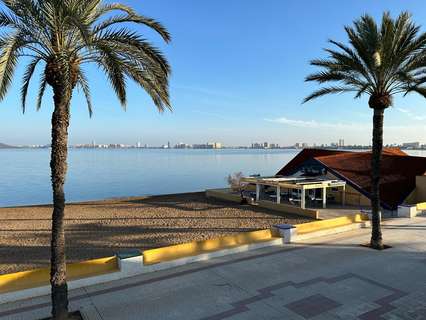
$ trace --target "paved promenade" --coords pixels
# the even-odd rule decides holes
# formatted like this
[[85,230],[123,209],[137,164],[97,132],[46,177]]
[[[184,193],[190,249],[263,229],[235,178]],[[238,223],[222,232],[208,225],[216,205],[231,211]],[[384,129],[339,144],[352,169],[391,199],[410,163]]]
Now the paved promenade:
[[[426,216],[413,219],[400,219],[389,221],[383,226],[385,240],[392,248],[379,252],[359,246],[369,240],[370,229],[358,230],[342,234],[314,239],[303,243],[281,247],[273,247],[198,263],[174,269],[72,291],[71,296],[71,309],[82,309],[87,319],[94,320],[167,319],[202,320],[295,319],[348,319],[426,319]],[[48,296],[28,301],[0,306],[0,319],[39,319],[49,315]]]

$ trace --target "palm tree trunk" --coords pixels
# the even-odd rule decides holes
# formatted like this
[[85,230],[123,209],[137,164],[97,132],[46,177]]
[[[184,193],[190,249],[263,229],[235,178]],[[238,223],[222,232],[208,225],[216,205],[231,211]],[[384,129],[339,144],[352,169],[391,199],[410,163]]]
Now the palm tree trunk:
[[383,129],[384,109],[380,108],[374,108],[373,123],[372,157],[371,159],[372,179],[371,196],[372,218],[372,232],[370,244],[372,248],[379,249],[383,249],[382,236],[380,222],[381,219],[380,214],[380,175],[381,157],[383,145]]
[[53,206],[52,221],[51,244],[51,272],[50,277],[51,287],[52,315],[53,319],[58,320],[68,319],[68,296],[66,278],[65,234],[64,231],[64,216],[65,202],[64,185],[67,169],[68,137],[69,115],[69,106],[71,95],[61,86],[53,87],[54,95],[54,111],[52,117],[52,135],[51,158],[50,166],[51,168],[51,178],[53,193]]

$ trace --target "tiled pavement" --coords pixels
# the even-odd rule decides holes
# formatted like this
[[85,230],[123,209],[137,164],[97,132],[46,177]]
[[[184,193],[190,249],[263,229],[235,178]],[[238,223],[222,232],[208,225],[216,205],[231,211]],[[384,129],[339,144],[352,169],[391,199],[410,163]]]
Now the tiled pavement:
[[[389,221],[384,226],[384,239],[392,248],[380,252],[359,246],[369,240],[369,229],[320,238],[284,247],[267,248],[247,253],[226,257],[111,283],[71,291],[71,308],[83,310],[88,319],[105,320],[158,319],[211,320],[229,319],[236,320],[261,319],[311,319],[315,320],[336,319],[382,319],[386,320],[403,319],[426,319],[426,216],[413,219],[401,219]],[[49,314],[49,300],[47,296],[32,300],[0,306],[0,319],[39,319]]]

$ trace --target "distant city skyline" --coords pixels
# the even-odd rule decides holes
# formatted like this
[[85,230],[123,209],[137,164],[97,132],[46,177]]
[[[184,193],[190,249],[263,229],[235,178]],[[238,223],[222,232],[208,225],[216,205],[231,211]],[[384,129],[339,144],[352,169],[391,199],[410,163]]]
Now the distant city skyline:
[[[379,19],[386,9],[394,16],[406,9],[413,14],[413,21],[426,29],[426,4],[424,0],[400,1],[377,0],[368,2],[355,0],[345,0],[344,10],[335,10],[342,7],[341,1],[335,0],[314,1],[308,0],[272,0],[260,2],[254,0],[214,1],[182,0],[176,1],[162,0],[126,1],[142,14],[154,17],[163,23],[171,32],[173,39],[170,45],[164,46],[156,35],[142,28],[142,32],[165,52],[173,68],[170,88],[174,112],[157,113],[151,101],[141,89],[129,82],[128,111],[123,112],[111,89],[101,74],[93,67],[87,68],[87,75],[92,85],[94,116],[89,119],[82,94],[76,91],[73,97],[69,140],[71,144],[81,144],[94,140],[104,143],[118,143],[133,144],[137,141],[151,145],[163,145],[173,136],[174,143],[182,142],[192,144],[218,140],[227,145],[247,145],[255,142],[268,141],[282,145],[292,145],[298,142],[325,144],[342,137],[346,144],[370,144],[372,115],[366,98],[354,100],[351,94],[330,96],[301,106],[302,99],[315,88],[314,84],[304,83],[304,77],[313,70],[309,65],[310,60],[324,55],[322,50],[330,39],[347,42],[343,27],[366,12]],[[21,114],[19,93],[20,89],[19,76],[23,71],[20,63],[9,94],[0,104],[0,142],[14,144],[46,144],[50,139],[50,117],[52,109],[51,91],[49,87],[40,112],[35,112],[38,79],[31,82],[26,115]],[[397,97],[392,108],[385,111],[384,142],[388,144],[415,141],[426,144],[426,100],[419,96],[409,95],[405,98]]]
[[[344,139],[340,138],[337,142],[332,142],[324,144],[315,143],[311,144],[304,142],[297,142],[291,145],[281,145],[277,143],[263,142],[254,142],[250,144],[234,145],[227,145],[220,142],[211,142],[191,144],[182,142],[172,144],[169,140],[166,144],[156,145],[151,145],[138,141],[134,144],[114,143],[96,143],[95,139],[91,143],[77,144],[70,144],[70,148],[91,148],[104,149],[127,148],[135,148],[174,149],[218,149],[235,148],[258,149],[292,149],[315,148],[348,149],[352,148],[357,149],[370,148],[371,144],[345,144]],[[404,149],[426,149],[426,144],[423,144],[418,141],[409,142],[385,144],[385,147],[398,147]],[[50,144],[31,144],[13,145],[1,142],[0,143],[0,149],[9,147],[28,148],[46,148],[50,147]]]

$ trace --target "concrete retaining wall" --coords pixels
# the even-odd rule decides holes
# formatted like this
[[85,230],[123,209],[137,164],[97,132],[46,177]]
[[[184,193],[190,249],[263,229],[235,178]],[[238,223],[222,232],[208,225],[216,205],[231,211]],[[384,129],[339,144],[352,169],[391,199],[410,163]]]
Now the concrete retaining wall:
[[[285,204],[279,204],[269,201],[261,200],[256,203],[259,207],[269,209],[275,211],[294,214],[315,219],[319,219],[319,211],[312,209],[303,209],[299,207]],[[231,201],[240,203],[241,199],[239,194],[230,193],[230,189],[210,189],[206,191],[206,196],[218,199],[227,201]]]
[[167,261],[175,260],[183,257],[194,256],[214,251],[226,249],[240,245],[243,245],[257,242],[271,240],[273,236],[270,229],[262,230],[250,232],[245,232],[213,239],[210,239],[202,241],[195,241],[166,247],[147,250],[143,252],[144,261],[144,265],[149,265]]
[[319,212],[318,210],[310,209],[302,209],[302,208],[290,205],[283,204],[279,204],[269,201],[260,200],[257,204],[261,207],[269,209],[275,211],[294,214],[298,215],[315,219],[319,219]]
[[322,220],[300,224],[296,225],[297,233],[298,235],[303,234],[320,231],[321,230],[330,229],[347,225],[355,223],[359,223],[364,221],[368,221],[368,216],[360,213],[360,214],[351,215],[330,219]]

